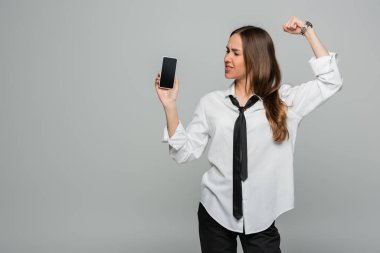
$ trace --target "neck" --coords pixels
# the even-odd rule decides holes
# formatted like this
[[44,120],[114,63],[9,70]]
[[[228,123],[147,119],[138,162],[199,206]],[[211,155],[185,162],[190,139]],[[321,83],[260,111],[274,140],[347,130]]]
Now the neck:
[[[249,86],[249,84],[245,81],[245,77],[244,79],[236,79],[235,82],[235,95],[239,96],[240,95],[247,97],[252,95],[253,93]],[[249,91],[247,94],[246,89],[246,85],[247,86]]]

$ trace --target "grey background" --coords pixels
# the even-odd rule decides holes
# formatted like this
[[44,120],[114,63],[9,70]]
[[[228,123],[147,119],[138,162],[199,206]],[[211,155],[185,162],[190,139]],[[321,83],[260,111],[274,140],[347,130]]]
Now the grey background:
[[[207,1],[0,1],[0,131],[0,252],[200,252],[198,233],[197,207],[200,196],[200,179],[209,166],[205,153],[200,159],[180,166],[168,156],[168,144],[160,143],[166,122],[164,111],[154,88],[154,78],[161,67],[162,55],[178,57],[177,73],[180,83],[178,106],[180,119],[187,125],[201,96],[209,91],[226,88],[231,81],[224,78],[223,59],[230,32],[241,25],[251,24],[265,28],[273,38],[284,81],[296,85],[314,78],[308,62],[313,53],[305,37],[284,33],[280,26],[293,15],[312,22],[319,37],[329,50],[338,53],[340,70],[344,80],[343,90],[303,120],[298,133],[295,155],[295,209],[280,216],[275,223],[281,235],[282,252],[379,252],[379,155],[374,152],[379,140],[379,52],[377,31],[379,3],[374,1]],[[238,253],[242,251],[238,241]]]

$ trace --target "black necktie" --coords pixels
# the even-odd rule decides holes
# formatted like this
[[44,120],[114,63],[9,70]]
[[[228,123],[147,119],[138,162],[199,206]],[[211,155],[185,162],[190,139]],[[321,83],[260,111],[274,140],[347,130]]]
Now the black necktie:
[[238,220],[243,216],[242,199],[242,189],[241,180],[246,180],[248,176],[247,167],[247,141],[246,122],[244,114],[244,111],[253,105],[259,100],[258,96],[254,95],[249,99],[244,107],[240,106],[236,98],[229,94],[229,96],[233,104],[239,108],[239,115],[235,122],[234,128],[233,143],[233,214]]

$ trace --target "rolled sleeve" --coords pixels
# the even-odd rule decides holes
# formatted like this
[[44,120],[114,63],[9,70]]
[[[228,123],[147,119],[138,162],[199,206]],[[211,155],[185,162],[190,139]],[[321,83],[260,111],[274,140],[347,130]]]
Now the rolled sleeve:
[[338,62],[338,54],[335,52],[329,52],[329,55],[324,56],[317,58],[315,56],[311,57],[309,61],[308,61],[315,76],[317,76],[328,73],[332,71],[334,71],[333,66],[332,67],[333,60],[337,62]]
[[163,136],[161,141],[165,143],[167,143],[175,149],[178,150],[185,144],[187,138],[186,137],[186,131],[181,121],[180,119],[179,122],[174,134],[170,137],[169,137],[167,125],[164,127],[164,131]]
[[338,62],[338,54],[335,52],[329,52],[329,55],[324,56],[317,58],[314,56],[309,59],[309,64],[316,78],[310,81],[294,86],[287,84],[281,85],[280,90],[281,97],[286,101],[290,107],[301,119],[324,103],[334,94],[341,90],[343,82],[343,79],[341,75],[337,64]]
[[185,163],[199,158],[203,153],[208,143],[209,137],[209,128],[206,116],[205,108],[204,104],[205,97],[202,97],[197,105],[192,119],[185,129],[180,119],[174,134],[169,138],[167,124],[164,128],[164,132],[161,141],[169,144],[169,155],[178,163]]

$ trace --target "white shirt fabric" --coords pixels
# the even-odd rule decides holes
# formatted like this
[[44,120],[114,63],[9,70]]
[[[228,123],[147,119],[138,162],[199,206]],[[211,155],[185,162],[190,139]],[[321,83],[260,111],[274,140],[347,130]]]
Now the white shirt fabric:
[[294,208],[294,192],[293,159],[297,129],[302,119],[312,111],[325,102],[342,88],[343,79],[340,74],[337,64],[337,53],[329,51],[329,55],[317,58],[313,57],[308,61],[316,78],[310,81],[294,86],[285,83],[281,85],[279,91],[280,97],[288,106],[287,125],[290,137],[280,144],[276,144],[273,140],[270,126],[266,117],[262,98],[244,112],[246,120],[247,134],[248,177],[242,184],[243,208],[243,217],[238,221],[233,215],[233,134],[235,121],[239,115],[239,110],[231,101],[228,95],[235,95],[235,87],[234,82],[225,90],[217,90],[202,96],[197,105],[192,119],[185,129],[180,120],[173,136],[168,139],[168,130],[166,124],[161,142],[169,143],[169,154],[177,163],[182,164],[200,158],[209,142],[210,146],[208,156],[210,167],[203,175],[201,182],[201,202],[212,217],[224,227],[232,231],[243,233],[243,225],[246,234],[256,233],[267,229],[279,215]]

